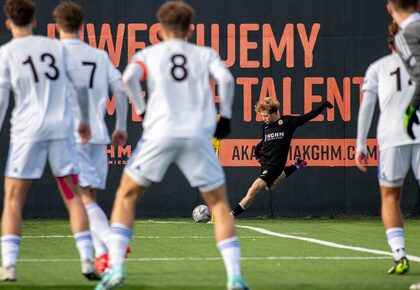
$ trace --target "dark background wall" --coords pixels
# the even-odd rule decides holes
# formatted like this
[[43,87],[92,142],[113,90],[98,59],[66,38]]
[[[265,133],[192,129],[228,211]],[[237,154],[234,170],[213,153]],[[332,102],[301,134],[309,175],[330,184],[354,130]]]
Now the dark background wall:
[[[281,1],[269,0],[197,0],[188,2],[196,9],[197,16],[195,20],[197,31],[190,41],[213,45],[219,40],[221,57],[226,61],[236,79],[236,87],[232,127],[233,131],[229,138],[220,148],[220,157],[225,168],[229,195],[232,205],[240,200],[260,171],[252,154],[252,146],[261,135],[261,127],[252,108],[253,103],[266,96],[277,97],[282,105],[281,113],[302,114],[328,98],[336,107],[324,114],[323,120],[310,122],[296,131],[291,159],[300,154],[312,165],[299,171],[273,192],[261,192],[245,216],[328,216],[340,214],[357,214],[378,215],[380,211],[379,189],[376,176],[377,150],[372,156],[368,174],[361,174],[354,165],[354,142],[357,130],[357,114],[360,101],[360,84],[365,71],[370,63],[389,53],[386,43],[386,28],[391,19],[386,13],[385,0],[285,0]],[[122,72],[131,53],[144,45],[148,45],[156,39],[155,12],[163,1],[103,0],[99,1],[77,1],[85,8],[87,25],[84,35],[86,41],[112,52],[112,59]],[[154,216],[189,216],[194,206],[202,202],[197,190],[190,187],[177,168],[170,168],[163,183],[153,185],[138,206],[137,215],[141,217]],[[48,168],[42,180],[34,181],[25,208],[25,218],[67,216]],[[141,133],[141,123],[136,116],[130,116],[128,146],[121,150],[109,148],[110,166],[107,191],[99,193],[98,202],[109,212],[124,164],[130,153],[130,145],[134,147]],[[52,20],[51,13],[58,1],[36,1],[38,25],[34,33],[45,35]],[[411,172],[405,186],[402,206],[405,213],[417,211],[419,190]],[[4,172],[7,155],[10,124],[6,121],[0,133],[0,171]],[[2,24],[0,30],[0,45],[10,40],[10,34]],[[282,40],[287,44],[283,52],[266,44],[278,45]],[[312,34],[313,50],[302,44]],[[368,138],[375,138],[376,124],[374,120]],[[107,121],[112,129],[115,117],[107,116]],[[0,15],[0,23],[4,23],[4,15]],[[371,149],[376,150],[373,139]],[[218,24],[219,38],[215,33]],[[272,51],[278,51],[277,59]],[[111,33],[106,35],[107,26]]]

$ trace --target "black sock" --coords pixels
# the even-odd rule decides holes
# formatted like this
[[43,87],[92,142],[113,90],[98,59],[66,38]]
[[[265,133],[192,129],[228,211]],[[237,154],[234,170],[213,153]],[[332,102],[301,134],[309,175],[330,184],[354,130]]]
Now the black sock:
[[234,209],[232,211],[233,216],[235,217],[239,215],[245,211],[245,209],[238,203]]
[[284,171],[286,175],[286,177],[290,176],[291,174],[297,170],[297,167],[293,164],[284,168]]

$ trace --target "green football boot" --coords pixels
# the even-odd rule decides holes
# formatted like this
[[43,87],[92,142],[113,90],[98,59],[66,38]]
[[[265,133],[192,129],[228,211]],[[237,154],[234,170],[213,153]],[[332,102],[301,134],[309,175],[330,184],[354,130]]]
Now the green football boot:
[[388,270],[388,274],[403,274],[408,272],[410,267],[408,259],[404,256],[399,260],[394,262],[394,265]]

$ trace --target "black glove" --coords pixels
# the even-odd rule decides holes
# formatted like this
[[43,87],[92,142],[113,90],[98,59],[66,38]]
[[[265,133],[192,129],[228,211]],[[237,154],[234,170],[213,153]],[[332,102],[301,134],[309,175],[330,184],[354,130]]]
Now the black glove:
[[330,109],[334,107],[329,101],[325,101],[324,103],[326,107]]
[[220,117],[220,119],[217,124],[216,130],[214,134],[214,137],[219,139],[223,139],[224,138],[231,132],[230,125],[230,119],[224,118],[225,117]]
[[416,138],[413,132],[413,124],[419,124],[419,120],[417,116],[416,112],[418,108],[416,108],[412,105],[410,105],[407,109],[405,115],[404,122],[404,126],[406,129],[407,133],[410,137],[410,138],[414,140]]

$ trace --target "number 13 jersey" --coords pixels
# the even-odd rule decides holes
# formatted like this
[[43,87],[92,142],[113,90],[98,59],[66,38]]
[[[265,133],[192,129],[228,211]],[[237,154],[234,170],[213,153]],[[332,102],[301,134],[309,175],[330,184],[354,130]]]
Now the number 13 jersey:
[[213,49],[192,44],[185,41],[176,39],[163,42],[146,48],[134,55],[131,61],[138,64],[142,69],[142,80],[147,79],[148,98],[145,118],[143,122],[143,138],[156,137],[195,138],[202,137],[209,138],[213,135],[217,121],[217,114],[209,79],[218,79],[218,75],[226,73],[227,68],[218,55]]
[[67,72],[77,68],[77,64],[70,58],[63,45],[57,40],[52,40],[42,36],[29,36],[13,39],[0,48],[0,87],[13,90],[15,103],[11,121],[11,143],[34,142],[68,138],[72,135],[71,116],[70,109],[66,100],[66,94]]

